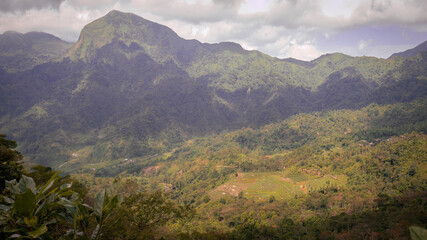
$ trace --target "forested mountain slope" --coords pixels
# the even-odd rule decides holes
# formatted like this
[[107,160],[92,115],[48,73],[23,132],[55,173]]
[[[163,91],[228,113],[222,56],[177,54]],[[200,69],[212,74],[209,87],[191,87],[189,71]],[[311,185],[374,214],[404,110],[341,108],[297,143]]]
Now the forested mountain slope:
[[410,58],[395,57],[387,60],[370,57],[352,57],[337,53],[325,55],[310,62],[277,59],[256,51],[247,51],[235,43],[207,44],[181,38],[170,29],[132,14],[113,11],[105,16],[85,26],[77,43],[67,51],[61,61],[50,61],[27,70],[12,72],[0,71],[0,130],[20,142],[21,150],[33,161],[56,167],[73,158],[74,152],[83,151],[95,161],[147,156],[170,150],[192,137],[247,127],[257,127],[285,119],[295,114],[328,109],[360,108],[371,103],[383,104],[410,101],[423,98],[427,95],[427,52],[421,52]]
[[[295,115],[282,122],[268,125],[258,129],[247,128],[221,134],[192,139],[170,152],[139,158],[126,159],[112,162],[98,162],[88,165],[82,165],[78,156],[59,169],[84,168],[71,176],[93,188],[108,182],[108,178],[120,176],[128,188],[149,192],[157,190],[163,191],[174,201],[191,207],[197,215],[187,222],[172,222],[167,225],[167,229],[151,227],[157,230],[156,236],[190,236],[197,239],[281,239],[285,236],[292,239],[362,239],[367,236],[383,239],[392,238],[409,239],[408,227],[415,225],[426,227],[425,217],[426,209],[425,202],[427,167],[425,160],[427,156],[427,139],[425,133],[427,129],[426,100],[388,105],[372,104],[359,110],[334,110]],[[128,229],[120,234],[132,234],[132,230],[124,224],[119,229]]]

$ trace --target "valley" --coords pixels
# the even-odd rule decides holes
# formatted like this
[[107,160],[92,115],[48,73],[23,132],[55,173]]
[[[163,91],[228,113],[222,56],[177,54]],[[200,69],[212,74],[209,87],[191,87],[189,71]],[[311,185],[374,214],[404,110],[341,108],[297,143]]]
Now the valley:
[[[276,58],[255,50],[246,50],[239,44],[230,42],[206,43],[181,38],[172,29],[133,14],[114,10],[83,27],[77,43],[68,43],[50,34],[6,32],[0,36],[0,131],[0,155],[5,159],[1,171],[5,177],[13,168],[17,172],[6,181],[26,174],[34,179],[34,183],[23,177],[35,197],[47,192],[49,181],[51,177],[58,183],[73,182],[73,185],[57,186],[51,193],[64,190],[62,198],[42,198],[53,202],[58,200],[56,222],[42,223],[48,216],[34,218],[27,232],[19,228],[8,230],[46,239],[72,236],[77,239],[88,233],[74,224],[78,221],[96,235],[101,230],[100,213],[109,216],[98,239],[409,239],[409,228],[413,226],[427,228],[427,55],[425,43],[386,59],[371,57],[354,57],[339,53],[325,54],[311,61]],[[5,182],[9,190],[2,189],[2,206],[12,206],[9,199],[32,195],[29,191],[19,193],[24,183]],[[66,218],[65,209],[81,214],[81,219]],[[6,227],[0,236],[9,236]],[[101,202],[99,192],[105,194]]]

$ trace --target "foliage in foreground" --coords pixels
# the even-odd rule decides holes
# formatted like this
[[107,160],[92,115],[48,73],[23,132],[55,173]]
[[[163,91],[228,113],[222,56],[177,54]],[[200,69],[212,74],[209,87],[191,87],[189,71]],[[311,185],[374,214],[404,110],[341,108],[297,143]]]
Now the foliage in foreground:
[[[51,239],[62,235],[62,239],[101,239],[103,225],[113,209],[117,207],[120,201],[119,195],[114,195],[110,192],[102,191],[96,196],[94,207],[82,203],[77,193],[70,190],[72,184],[64,184],[57,188],[51,189],[58,177],[59,171],[45,184],[37,188],[33,179],[24,175],[19,181],[14,180],[6,181],[7,190],[10,194],[10,197],[2,196],[0,223],[2,230],[2,237],[6,237],[18,239]],[[92,231],[89,225],[94,218],[96,221],[96,226]],[[73,226],[67,230],[67,226]]]

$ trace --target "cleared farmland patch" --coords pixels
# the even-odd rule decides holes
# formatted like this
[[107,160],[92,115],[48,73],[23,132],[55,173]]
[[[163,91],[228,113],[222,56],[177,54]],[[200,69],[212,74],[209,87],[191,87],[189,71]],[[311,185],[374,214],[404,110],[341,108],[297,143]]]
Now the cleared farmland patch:
[[282,172],[254,172],[250,173],[240,173],[224,184],[207,193],[212,200],[217,200],[223,197],[229,196],[236,197],[243,197],[260,201],[267,201],[273,197],[277,200],[285,200],[295,196],[296,195],[305,194],[309,191],[313,191],[330,186],[343,186],[347,181],[347,177],[343,175],[337,176],[328,175],[324,176],[311,175],[303,173],[289,174]]

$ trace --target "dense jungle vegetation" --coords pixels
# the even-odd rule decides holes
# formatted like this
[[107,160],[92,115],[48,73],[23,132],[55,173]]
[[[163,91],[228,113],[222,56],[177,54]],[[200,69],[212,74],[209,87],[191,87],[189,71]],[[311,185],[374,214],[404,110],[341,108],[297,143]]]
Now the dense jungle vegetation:
[[[391,105],[370,105],[359,110],[335,110],[296,115],[280,123],[267,125],[257,129],[246,128],[237,131],[192,139],[172,151],[159,154],[143,160],[138,159],[95,165],[60,178],[56,172],[47,167],[35,166],[29,171],[24,171],[19,163],[22,156],[14,150],[16,143],[2,136],[2,165],[2,171],[10,173],[5,179],[11,180],[25,174],[19,182],[7,182],[3,187],[2,214],[3,236],[17,234],[31,238],[86,237],[100,230],[99,239],[150,239],[154,238],[209,239],[408,239],[410,226],[426,227],[426,204],[427,148],[425,100]],[[34,196],[34,207],[19,207],[21,196],[30,196]],[[57,179],[53,184],[49,184],[49,179]],[[100,193],[104,198],[102,207]],[[108,188],[114,183],[114,189]]]

